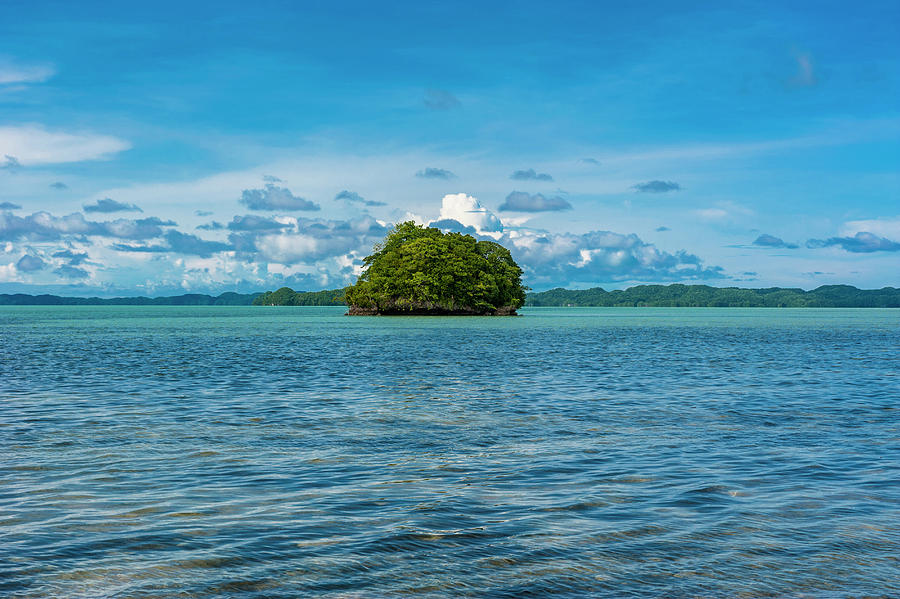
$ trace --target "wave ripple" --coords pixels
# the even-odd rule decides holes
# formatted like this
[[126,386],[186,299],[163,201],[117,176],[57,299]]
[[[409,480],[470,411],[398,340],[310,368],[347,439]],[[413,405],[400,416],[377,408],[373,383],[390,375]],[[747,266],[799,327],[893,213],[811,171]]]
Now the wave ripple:
[[384,597],[388,596],[809,597],[896,596],[900,593],[900,417],[900,312],[887,310],[525,309],[521,318],[345,318],[334,308],[164,307],[0,307],[0,593],[12,597]]

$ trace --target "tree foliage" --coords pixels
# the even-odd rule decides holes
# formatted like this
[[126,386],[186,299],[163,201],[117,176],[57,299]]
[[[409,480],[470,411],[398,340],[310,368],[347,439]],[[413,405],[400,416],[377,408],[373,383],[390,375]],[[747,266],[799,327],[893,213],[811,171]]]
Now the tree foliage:
[[[568,290],[560,288],[527,295],[526,306],[649,306],[672,307],[682,306],[697,307],[849,307],[900,308],[900,289],[891,287],[864,291],[848,285],[828,285],[809,291],[793,288],[766,288],[762,289],[720,288],[701,285],[645,285],[607,292],[601,288],[582,290]],[[116,298],[70,297],[51,295],[0,294],[0,305],[251,305],[326,306],[344,305],[345,288],[312,292],[294,291],[286,287],[273,292],[245,294],[229,292],[216,296],[194,294],[166,297],[120,297]]]
[[330,290],[326,290],[314,292],[297,292],[288,287],[283,287],[275,291],[269,291],[262,294],[255,298],[252,305],[299,306],[329,306],[342,305],[344,289]]
[[900,307],[900,289],[888,287],[877,290],[862,290],[846,285],[827,285],[810,291],[794,288],[772,288],[752,289],[731,287],[720,288],[703,285],[672,284],[668,285],[644,285],[608,292],[600,288],[580,290],[553,289],[545,292],[529,294],[526,305],[539,306],[687,307]]
[[511,314],[525,302],[525,289],[520,282],[522,272],[505,247],[490,241],[479,241],[469,235],[442,232],[438,229],[419,226],[410,221],[397,225],[364,261],[364,270],[355,284],[346,290],[345,299],[351,314]]

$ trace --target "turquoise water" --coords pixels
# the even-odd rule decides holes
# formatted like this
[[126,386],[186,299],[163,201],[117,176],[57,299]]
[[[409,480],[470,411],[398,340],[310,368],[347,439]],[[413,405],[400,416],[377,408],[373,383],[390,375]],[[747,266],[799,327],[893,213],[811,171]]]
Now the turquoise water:
[[102,307],[0,307],[0,595],[15,597],[542,597],[827,597],[900,596],[900,310],[531,308],[517,318],[403,318],[343,317],[341,308],[186,307]]

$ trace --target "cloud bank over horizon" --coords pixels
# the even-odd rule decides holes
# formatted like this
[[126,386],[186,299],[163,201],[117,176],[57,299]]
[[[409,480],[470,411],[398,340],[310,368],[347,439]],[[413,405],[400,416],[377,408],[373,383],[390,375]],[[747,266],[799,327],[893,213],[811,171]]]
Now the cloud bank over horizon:
[[[160,292],[218,292],[224,290],[256,291],[293,281],[308,290],[339,287],[352,283],[361,270],[362,260],[391,228],[391,222],[366,215],[348,219],[304,218],[277,212],[270,203],[265,205],[274,215],[236,214],[224,224],[215,221],[194,227],[213,234],[213,238],[179,230],[177,222],[153,216],[134,219],[90,220],[78,211],[61,217],[45,211],[19,216],[6,209],[0,212],[1,275],[17,288],[51,289],[62,280],[79,282],[76,292],[122,292],[122,257],[151,265],[153,274],[168,273],[160,284],[150,279],[138,281],[131,275],[136,290],[156,289]],[[583,233],[556,232],[522,226],[517,219],[503,220],[473,196],[464,193],[444,194],[435,219],[423,221],[430,226],[489,239],[508,247],[524,271],[525,283],[536,289],[617,285],[622,282],[672,282],[723,281],[731,276],[721,265],[708,265],[696,254],[683,249],[666,251],[634,234],[594,228]],[[867,232],[807,241],[806,251],[840,250],[850,254],[894,253],[900,250],[900,242]],[[523,211],[572,209],[547,206],[548,198],[523,193],[521,199],[511,194],[498,209],[507,210],[511,200],[525,202]],[[85,210],[101,214],[140,209],[136,205],[107,199],[86,205]],[[761,233],[752,244],[758,248],[802,250],[801,246]],[[357,193],[341,191],[334,198],[352,205],[367,205]],[[893,221],[859,222],[847,226],[881,225],[882,232],[894,227]],[[298,198],[285,189],[282,197],[293,207]],[[263,200],[282,191],[275,187]],[[653,231],[669,231],[668,227],[656,227]],[[243,200],[234,204],[252,207]]]
[[521,228],[504,229],[499,219],[472,197],[464,194],[450,194],[443,198],[440,219],[429,224],[446,230],[454,230],[493,240],[508,248],[523,270],[526,283],[534,287],[585,286],[594,281],[619,281],[646,278],[655,281],[678,281],[720,279],[724,277],[721,266],[704,267],[700,258],[682,250],[673,254],[662,251],[633,234],[623,234],[599,230],[582,234],[552,233]]
[[[236,214],[226,225],[196,227],[217,234],[217,240],[179,231],[175,222],[152,217],[93,222],[77,212],[61,217],[45,212],[20,217],[0,212],[0,241],[25,243],[30,249],[7,268],[16,281],[52,285],[54,275],[93,285],[92,289],[110,289],[121,271],[109,262],[115,256],[131,256],[139,260],[152,260],[155,269],[181,276],[181,291],[214,291],[230,287],[227,264],[243,266],[258,276],[253,291],[291,280],[318,281],[317,288],[337,287],[352,283],[361,270],[363,258],[386,236],[392,225],[367,216],[346,220],[314,219],[285,215],[265,216]],[[535,287],[550,287],[591,284],[597,281],[622,281],[649,277],[656,281],[722,279],[721,267],[703,265],[699,257],[684,251],[669,254],[642,240],[636,235],[597,230],[582,234],[554,233],[517,227],[505,228],[500,218],[474,197],[460,192],[443,196],[438,217],[428,225],[466,233],[480,238],[494,240],[509,248],[524,270],[526,282]],[[216,280],[207,263],[213,259],[220,267],[221,280]],[[5,253],[15,255],[14,243],[8,243]],[[141,281],[143,290],[152,282]],[[195,260],[193,269],[187,259]],[[202,263],[202,273],[195,272]]]

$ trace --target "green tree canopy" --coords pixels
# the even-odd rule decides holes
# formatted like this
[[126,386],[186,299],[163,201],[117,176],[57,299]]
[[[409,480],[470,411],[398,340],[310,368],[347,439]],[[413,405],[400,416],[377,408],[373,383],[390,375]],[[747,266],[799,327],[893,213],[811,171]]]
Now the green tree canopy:
[[522,272],[505,247],[490,241],[478,241],[473,236],[456,233],[443,233],[439,229],[423,227],[411,221],[396,225],[383,242],[375,246],[373,254],[364,259],[364,270],[356,284],[346,290],[345,301],[350,307],[349,314],[513,314],[525,302],[525,289],[520,282]]
[[861,290],[847,285],[827,285],[810,291],[794,288],[772,288],[754,289],[730,287],[722,288],[700,285],[673,284],[669,285],[641,285],[622,290],[605,291],[601,288],[578,290],[554,289],[528,295],[527,304],[533,306],[581,306],[716,307],[900,307],[900,289],[888,287],[876,290]]
[[344,293],[343,289],[312,292],[295,291],[288,287],[283,287],[275,291],[268,291],[256,297],[252,305],[277,306],[323,306],[342,305]]

